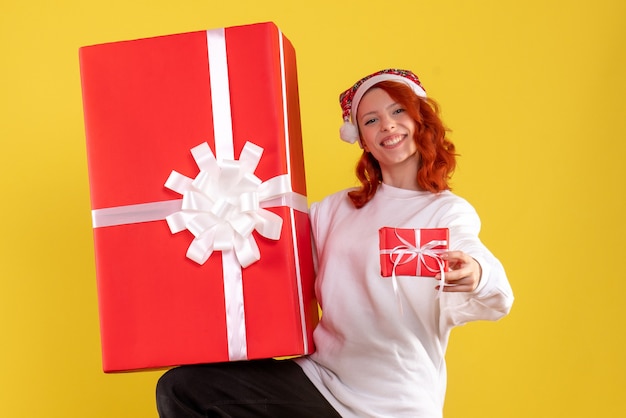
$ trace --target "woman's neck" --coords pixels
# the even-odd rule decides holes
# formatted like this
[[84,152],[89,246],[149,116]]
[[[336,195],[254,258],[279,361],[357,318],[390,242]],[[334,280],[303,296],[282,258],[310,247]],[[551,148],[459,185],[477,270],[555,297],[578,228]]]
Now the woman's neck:
[[417,179],[417,173],[418,167],[414,164],[402,167],[395,167],[395,169],[383,169],[382,172],[383,183],[396,188],[419,191],[423,190],[419,185]]

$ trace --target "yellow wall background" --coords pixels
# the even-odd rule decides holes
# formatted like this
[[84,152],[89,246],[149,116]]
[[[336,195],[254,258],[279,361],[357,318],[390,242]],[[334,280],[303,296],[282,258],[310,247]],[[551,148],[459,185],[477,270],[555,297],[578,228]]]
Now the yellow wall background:
[[337,138],[341,118],[336,96],[362,75],[390,66],[410,68],[420,75],[430,95],[438,100],[462,157],[453,184],[455,191],[472,202],[483,219],[482,239],[504,262],[517,298],[511,315],[497,323],[475,323],[456,330],[449,351],[449,387],[444,415],[448,418],[557,417],[626,417],[625,286],[623,269],[626,202],[626,81],[626,2],[621,0],[435,1],[331,1],[245,0],[226,2],[192,0],[22,1],[3,0],[0,10],[0,287],[0,415],[7,417],[156,417],[152,392],[160,371],[107,375],[101,372],[96,292],[77,48],[90,44],[274,20],[297,49],[309,194],[311,201],[353,184],[353,165],[359,152]]

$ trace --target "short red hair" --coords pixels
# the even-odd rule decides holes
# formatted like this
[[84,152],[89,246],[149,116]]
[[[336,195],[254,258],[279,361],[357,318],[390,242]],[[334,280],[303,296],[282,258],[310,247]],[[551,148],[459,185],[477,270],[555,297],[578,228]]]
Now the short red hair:
[[[418,163],[417,182],[422,189],[435,193],[450,189],[449,181],[456,166],[455,146],[446,136],[448,129],[444,126],[439,114],[439,106],[435,101],[429,98],[419,98],[410,87],[403,83],[392,81],[383,81],[373,86],[384,90],[395,101],[405,108],[407,113],[415,120],[416,124],[414,139],[417,145],[419,157]],[[382,173],[378,161],[369,153],[364,151],[356,166],[356,175],[361,184],[361,188],[348,192],[349,196],[356,208],[361,208],[374,197],[379,185],[382,181]]]

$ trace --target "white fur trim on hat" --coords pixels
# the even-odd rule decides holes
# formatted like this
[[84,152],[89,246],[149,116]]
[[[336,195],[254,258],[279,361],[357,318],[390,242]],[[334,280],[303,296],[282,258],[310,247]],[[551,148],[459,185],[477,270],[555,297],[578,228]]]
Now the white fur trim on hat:
[[346,142],[351,143],[358,142],[360,147],[363,148],[360,140],[357,119],[357,113],[360,102],[365,93],[373,86],[383,81],[395,81],[404,83],[413,89],[416,95],[425,98],[427,97],[425,90],[420,85],[409,79],[400,75],[388,73],[384,73],[370,77],[359,86],[354,94],[350,108],[350,119],[346,118],[340,129],[340,138]]

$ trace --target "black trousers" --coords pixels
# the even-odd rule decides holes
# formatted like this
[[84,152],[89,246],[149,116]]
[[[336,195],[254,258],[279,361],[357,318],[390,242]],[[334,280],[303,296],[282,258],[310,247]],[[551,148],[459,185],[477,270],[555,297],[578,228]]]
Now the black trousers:
[[270,360],[249,361],[183,366],[169,370],[159,379],[156,392],[157,408],[161,418],[227,417],[244,418],[248,417],[287,418],[341,418],[311,382],[297,364],[290,360]]

